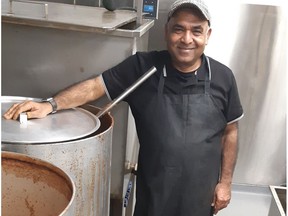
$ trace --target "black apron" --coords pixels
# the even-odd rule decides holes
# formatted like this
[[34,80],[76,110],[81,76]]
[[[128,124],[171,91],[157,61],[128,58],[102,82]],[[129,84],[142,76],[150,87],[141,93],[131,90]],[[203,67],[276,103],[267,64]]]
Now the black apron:
[[[134,216],[208,216],[212,215],[212,211],[211,204],[213,200],[214,189],[218,181],[221,158],[221,139],[227,122],[222,112],[216,107],[210,92],[210,88],[211,72],[208,57],[205,84],[205,93],[197,94],[184,94],[180,95],[163,93],[166,74],[165,66],[159,80],[158,94],[154,96],[147,102],[145,110],[143,114],[143,124],[140,122],[137,126],[137,130],[140,143],[139,159],[138,163],[136,197],[136,204]],[[145,122],[144,119],[150,120]]]

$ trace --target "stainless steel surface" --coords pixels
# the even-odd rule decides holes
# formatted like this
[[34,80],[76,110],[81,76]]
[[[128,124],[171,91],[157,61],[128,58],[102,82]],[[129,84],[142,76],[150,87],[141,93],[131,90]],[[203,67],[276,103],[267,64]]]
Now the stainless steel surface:
[[[100,126],[100,121],[96,116],[89,112],[83,109],[79,108],[74,108],[76,109],[63,110],[47,116],[47,117],[40,119],[32,119],[28,120],[25,124],[20,124],[19,121],[7,120],[2,117],[1,125],[2,129],[1,138],[2,142],[9,143],[27,143],[31,144],[40,143],[44,144],[45,143],[61,142],[73,140],[80,139],[91,134],[97,130]],[[8,110],[13,104],[22,102],[28,99],[28,98],[23,97],[1,96],[1,112],[3,117],[4,112]],[[31,99],[35,101],[41,101],[38,99]]]
[[268,216],[271,201],[272,197],[268,186],[247,185],[247,184],[242,185],[240,184],[232,184],[232,197],[230,203],[228,207],[218,212],[216,216]]
[[57,167],[45,161],[22,154],[1,151],[1,191],[2,195],[1,204],[1,211],[2,215],[9,216],[17,215],[26,216],[38,215],[45,216],[53,215],[62,216],[71,216],[75,197],[75,186],[71,178],[67,174]]
[[[257,4],[242,4],[242,1],[236,0],[232,2],[222,1],[206,0],[212,16],[212,20],[211,24],[212,32],[205,53],[215,59],[225,64],[231,68],[235,75],[241,99],[245,114],[243,119],[240,120],[239,133],[239,152],[233,180],[236,183],[263,185],[279,185],[286,182],[286,106],[287,94],[286,96],[287,58],[287,7],[280,4],[276,5],[277,1],[271,1],[267,4],[261,0],[257,1]],[[149,38],[149,50],[160,50],[166,48],[164,37],[164,27],[167,20],[167,12],[169,7],[173,0],[168,0],[160,2],[159,20],[155,21],[155,27],[150,31]],[[223,13],[222,5],[225,5],[225,13]]]
[[236,24],[240,28],[235,33],[235,42],[232,55],[229,63],[235,74],[238,84],[240,95],[246,116],[240,122],[239,147],[239,158],[235,169],[234,182],[262,185],[279,185],[286,182],[286,103],[287,96],[286,93],[287,57],[287,30],[284,9],[278,6],[252,5],[241,5],[239,17],[243,17]]
[[[80,5],[96,7],[100,7],[104,5],[103,4],[102,0],[46,0],[46,2],[64,3],[67,4]],[[120,0],[122,1],[117,1],[117,4],[119,4],[119,7],[133,7],[134,1],[136,0]],[[38,0],[41,1],[43,0]]]
[[157,71],[158,70],[154,67],[153,67],[146,72],[128,88],[116,98],[110,103],[105,106],[96,116],[99,118],[106,113],[112,109],[112,108],[126,97],[137,88],[147,79]]
[[[137,14],[136,12],[124,10],[119,10],[111,12],[107,11],[105,8],[95,7],[90,7],[78,5],[63,4],[51,2],[41,2],[42,3],[31,1],[13,1],[13,9],[11,14],[9,0],[1,0],[2,18],[2,22],[41,26],[64,29],[76,30],[80,31],[101,32],[112,31],[126,24],[136,20]],[[43,3],[48,4],[48,15],[43,18]]]
[[[13,144],[2,142],[2,150],[7,151],[11,151],[21,153],[47,161],[57,166],[71,176],[76,187],[75,203],[71,215],[76,216],[89,215],[94,215],[109,216],[110,193],[111,173],[111,162],[112,136],[113,120],[110,115],[106,114],[101,119],[101,125],[97,132],[79,140],[48,144],[19,144],[13,143]],[[94,114],[98,113],[100,110],[92,106],[85,105],[83,108]]]
[[110,35],[120,36],[125,37],[134,37],[134,39],[140,37],[144,36],[154,25],[154,20],[143,19],[142,22],[143,23],[139,26],[137,23],[133,22],[123,26],[114,31],[107,33]]

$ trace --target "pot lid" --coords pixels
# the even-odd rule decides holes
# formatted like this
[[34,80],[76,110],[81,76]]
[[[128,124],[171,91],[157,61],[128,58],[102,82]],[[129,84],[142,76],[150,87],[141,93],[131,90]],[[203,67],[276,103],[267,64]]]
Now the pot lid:
[[61,142],[79,139],[91,134],[97,130],[100,126],[100,121],[96,116],[89,112],[81,108],[75,108],[66,110],[62,110],[41,119],[29,119],[26,123],[20,124],[20,121],[11,120],[7,120],[3,118],[3,114],[14,104],[28,100],[40,101],[40,99],[21,97],[15,97],[1,96],[1,106],[2,120],[1,124],[2,130],[2,142],[7,143],[35,143],[52,143]]

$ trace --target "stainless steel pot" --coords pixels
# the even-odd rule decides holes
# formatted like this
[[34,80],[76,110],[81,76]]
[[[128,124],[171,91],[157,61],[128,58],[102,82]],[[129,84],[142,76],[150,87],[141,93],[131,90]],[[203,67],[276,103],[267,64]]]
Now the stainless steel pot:
[[[5,121],[9,121],[13,123],[17,123],[18,130],[23,129],[27,132],[25,142],[6,141],[2,140],[2,150],[21,153],[47,161],[57,166],[70,175],[76,187],[75,196],[75,204],[72,208],[70,216],[88,216],[92,215],[109,216],[110,192],[111,158],[113,119],[109,114],[104,114],[100,120],[100,128],[96,131],[88,135],[80,136],[80,133],[76,140],[74,135],[72,139],[67,138],[65,139],[61,136],[57,138],[55,136],[53,142],[40,142],[34,139],[40,134],[33,134],[34,129],[33,126],[35,121],[39,121],[40,126],[42,121],[45,126],[47,122],[52,122],[52,125],[42,128],[42,134],[46,133],[51,136],[58,133],[52,132],[59,127],[62,128],[62,122],[57,120],[50,121],[46,118],[40,119],[29,120],[25,126],[15,121],[2,119],[2,136],[6,133],[12,133],[14,137],[18,136],[13,129],[6,131],[5,126]],[[87,114],[86,119],[90,114],[91,120],[87,127],[84,121],[77,121],[72,125],[76,131],[81,128],[85,128],[92,131],[95,130],[95,124],[89,129],[90,123],[94,121],[93,115],[98,113],[99,109],[93,106],[86,105],[78,109],[74,109],[70,112],[82,113]],[[2,97],[1,103],[8,100],[12,101],[19,101],[20,97]],[[23,101],[29,98],[22,97]],[[72,121],[72,116],[68,121]],[[30,143],[29,136],[32,140]],[[61,111],[57,114],[61,115]]]
[[1,152],[1,165],[2,171],[1,175],[2,185],[2,215],[8,216],[12,215],[31,216],[35,215],[48,216],[50,215],[71,216],[75,197],[75,186],[71,178],[67,174],[57,167],[47,162],[21,154],[9,152]]

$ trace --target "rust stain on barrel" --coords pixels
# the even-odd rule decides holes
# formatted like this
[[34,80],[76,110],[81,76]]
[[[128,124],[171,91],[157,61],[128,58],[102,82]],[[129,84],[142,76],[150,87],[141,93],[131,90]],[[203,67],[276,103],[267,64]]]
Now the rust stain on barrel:
[[28,198],[27,196],[25,199],[25,204],[27,208],[28,210],[29,208],[30,216],[35,216],[35,214],[34,205],[29,203]]

